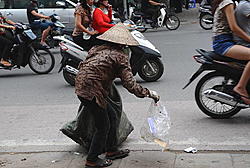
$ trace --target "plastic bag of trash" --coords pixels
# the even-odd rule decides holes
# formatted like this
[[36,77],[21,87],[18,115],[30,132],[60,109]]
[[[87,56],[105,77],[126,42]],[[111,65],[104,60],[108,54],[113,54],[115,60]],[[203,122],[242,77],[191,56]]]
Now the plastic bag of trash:
[[140,130],[140,134],[143,139],[148,142],[154,142],[158,144],[164,148],[167,148],[169,140],[169,135],[168,137],[170,126],[170,118],[168,113],[166,110],[165,106],[160,102],[156,103],[153,100],[149,108],[146,119],[143,124],[143,125]]

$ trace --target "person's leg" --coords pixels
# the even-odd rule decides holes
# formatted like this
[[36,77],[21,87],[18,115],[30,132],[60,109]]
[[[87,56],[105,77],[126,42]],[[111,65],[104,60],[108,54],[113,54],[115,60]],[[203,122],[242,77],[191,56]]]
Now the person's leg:
[[[242,60],[246,60],[250,61],[250,48],[248,48],[243,46],[237,45],[235,45],[229,49],[225,55],[232,58]],[[236,86],[235,85],[234,91],[241,95],[248,97],[249,97],[248,93],[247,92],[246,87],[250,78],[250,62],[248,62],[248,63],[245,67],[241,77],[240,80]],[[250,104],[250,99],[247,99],[243,97],[241,98],[246,102],[244,103]]]
[[2,50],[0,63],[4,65],[5,66],[11,66],[11,65],[7,60],[9,56],[9,53],[12,47],[12,43],[10,39],[9,41],[9,39],[4,36],[6,35],[0,35],[0,43],[2,47],[3,45],[3,50]]
[[130,152],[131,151],[127,149],[119,150],[118,151],[117,142],[117,138],[118,140],[117,133],[117,126],[119,125],[118,122],[121,122],[116,113],[115,109],[109,104],[107,110],[108,110],[108,114],[110,123],[110,130],[108,134],[107,144],[106,145],[107,149],[106,158],[111,160],[120,159],[128,156]]
[[13,46],[15,42],[15,39],[13,34],[10,30],[6,30],[5,36],[10,42],[9,46],[10,44],[10,48],[7,50],[8,54],[7,52],[8,58],[6,59],[11,59],[11,49]]
[[47,29],[43,30],[41,40],[41,44],[45,44],[45,41],[51,29],[50,25]]
[[97,159],[98,161],[98,156],[104,152],[105,152],[105,147],[107,139],[107,136],[110,129],[110,124],[108,115],[107,110],[105,110],[101,108],[96,104],[95,100],[93,100],[90,105],[91,107],[91,113],[93,114],[95,125],[96,130],[93,136],[92,140],[88,154],[87,159],[87,163],[96,162]]
[[42,33],[41,42],[40,42],[42,45],[46,45],[46,42],[45,41],[48,35],[51,30],[53,25],[55,25],[51,22],[46,21],[44,22],[40,22],[40,27],[42,31]]
[[84,106],[85,110],[88,110],[89,113],[93,114],[94,121],[96,130],[93,136],[88,154],[86,161],[86,168],[89,167],[106,167],[111,165],[112,161],[108,159],[100,159],[98,156],[103,153],[105,148],[107,137],[108,132],[110,127],[109,122],[108,115],[106,111],[98,106],[95,99],[91,101],[85,99],[79,96],[78,97],[79,99]]

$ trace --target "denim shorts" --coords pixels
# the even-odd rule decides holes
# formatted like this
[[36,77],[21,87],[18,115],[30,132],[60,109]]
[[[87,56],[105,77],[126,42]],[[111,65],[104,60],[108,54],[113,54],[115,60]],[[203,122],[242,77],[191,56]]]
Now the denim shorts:
[[54,23],[47,21],[35,21],[30,24],[30,25],[32,29],[39,29],[39,28],[43,30],[47,29],[49,26],[53,26],[54,24]]
[[235,41],[234,43],[232,34],[223,34],[221,35],[220,35],[213,37],[213,48],[215,52],[216,53],[221,55],[225,55],[225,54],[231,47],[235,45]]

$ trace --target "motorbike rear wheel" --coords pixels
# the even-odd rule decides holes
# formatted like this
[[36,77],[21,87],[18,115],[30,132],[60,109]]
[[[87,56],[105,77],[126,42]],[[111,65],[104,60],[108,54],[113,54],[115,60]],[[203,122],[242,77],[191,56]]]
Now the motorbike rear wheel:
[[[156,81],[163,75],[164,67],[162,61],[158,58],[150,58],[146,60],[141,67],[138,72],[139,76],[144,80],[148,82],[151,82]],[[150,65],[148,63],[149,61]]]
[[55,59],[53,54],[47,49],[35,49],[33,53],[30,55],[29,60],[29,66],[31,69],[33,71],[38,74],[47,74],[53,70],[55,63]]
[[[217,85],[222,85],[221,89],[223,89],[223,85],[230,84],[231,84],[233,80],[232,79],[226,80],[225,81],[225,76],[219,73],[215,72],[211,72],[202,77],[198,83],[195,90],[195,99],[198,106],[202,111],[204,113],[212,118],[221,119],[229,118],[236,114],[241,110],[240,108],[231,106],[208,98],[203,94],[205,90],[210,89]],[[227,83],[224,82],[228,81],[227,82]],[[220,91],[222,90],[217,90]]]
[[170,14],[169,16],[165,18],[165,24],[166,28],[170,30],[174,30],[178,29],[180,25],[180,21],[178,17],[176,15]]
[[202,28],[206,30],[211,30],[213,26],[213,15],[208,13],[204,14],[205,15],[200,16],[199,23]]
[[66,82],[72,86],[75,86],[75,78],[76,76],[72,74],[71,74],[64,69],[63,70],[63,76]]

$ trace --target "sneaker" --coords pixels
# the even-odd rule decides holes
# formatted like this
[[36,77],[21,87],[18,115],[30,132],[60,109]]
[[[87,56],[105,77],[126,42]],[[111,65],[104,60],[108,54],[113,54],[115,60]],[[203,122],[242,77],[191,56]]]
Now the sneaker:
[[2,59],[1,58],[0,64],[1,64],[6,67],[11,67],[13,65],[7,61],[6,61]]

